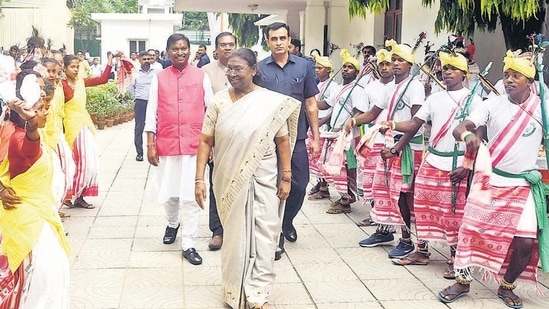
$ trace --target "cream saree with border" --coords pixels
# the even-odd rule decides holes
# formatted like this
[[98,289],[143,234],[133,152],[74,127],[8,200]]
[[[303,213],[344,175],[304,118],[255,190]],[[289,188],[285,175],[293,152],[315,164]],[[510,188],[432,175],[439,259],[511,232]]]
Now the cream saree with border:
[[278,199],[277,192],[279,177],[279,167],[274,139],[278,132],[289,130],[291,152],[297,135],[297,124],[300,108],[300,102],[288,97],[262,88],[254,91],[233,103],[227,90],[217,93],[207,111],[204,123],[203,134],[213,133],[215,139],[214,152],[214,160],[213,189],[215,193],[219,215],[224,229],[224,242],[221,254],[222,286],[224,301],[233,308],[245,308],[266,302],[271,292],[275,276],[273,269],[275,251],[281,228],[281,219],[285,204]]

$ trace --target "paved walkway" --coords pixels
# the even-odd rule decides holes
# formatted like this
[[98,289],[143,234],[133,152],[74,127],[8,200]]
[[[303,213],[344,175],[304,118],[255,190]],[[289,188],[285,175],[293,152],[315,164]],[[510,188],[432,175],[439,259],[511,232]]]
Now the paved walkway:
[[[66,209],[72,216],[64,222],[72,248],[71,267],[71,308],[226,308],[221,298],[220,285],[220,253],[206,250],[210,235],[207,222],[208,212],[202,212],[196,248],[205,260],[201,266],[194,266],[182,260],[179,240],[173,245],[164,245],[161,240],[166,224],[162,209],[147,202],[146,193],[150,171],[148,163],[135,161],[133,142],[133,121],[98,132],[97,136],[101,154],[100,196],[88,200],[96,206],[94,210],[80,209]],[[366,216],[369,208],[357,204],[349,215],[327,215],[328,201],[313,202],[307,201],[295,221],[299,240],[295,243],[287,243],[287,253],[275,265],[277,277],[271,303],[278,308],[506,308],[496,295],[497,284],[474,281],[469,296],[460,299],[454,304],[444,305],[435,297],[439,290],[454,282],[442,278],[448,249],[434,246],[429,266],[394,266],[386,256],[391,247],[361,248],[357,242],[375,231],[374,227],[358,228],[354,222]],[[523,297],[525,308],[549,308],[549,274],[541,274],[539,286],[546,296],[537,296],[535,290],[520,286],[516,292]]]

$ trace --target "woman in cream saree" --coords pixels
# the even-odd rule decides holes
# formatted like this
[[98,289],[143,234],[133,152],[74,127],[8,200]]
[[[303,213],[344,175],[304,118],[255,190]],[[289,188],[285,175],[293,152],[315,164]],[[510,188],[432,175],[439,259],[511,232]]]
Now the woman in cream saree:
[[214,150],[214,164],[213,185],[221,221],[224,228],[224,243],[221,254],[222,288],[224,301],[233,308],[246,308],[246,304],[251,308],[268,308],[268,298],[271,292],[275,276],[273,269],[275,252],[281,227],[281,218],[284,208],[284,201],[290,191],[291,169],[291,150],[295,142],[300,103],[292,98],[258,87],[252,83],[252,76],[257,73],[254,53],[247,49],[240,49],[230,56],[227,69],[229,81],[233,87],[219,92],[214,96],[206,113],[198,153],[195,191],[198,203],[204,203],[206,192],[203,177],[206,163],[212,146]]

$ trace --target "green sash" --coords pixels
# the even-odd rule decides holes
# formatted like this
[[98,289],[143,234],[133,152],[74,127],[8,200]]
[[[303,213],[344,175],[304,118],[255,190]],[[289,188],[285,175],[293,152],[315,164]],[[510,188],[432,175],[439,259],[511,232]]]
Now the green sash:
[[547,208],[546,199],[543,188],[541,173],[537,170],[533,170],[519,174],[512,174],[493,167],[493,172],[497,175],[509,178],[518,178],[525,179],[530,185],[535,205],[537,221],[539,232],[538,237],[540,257],[543,271],[546,272],[549,270],[549,230],[547,216]]
[[410,146],[410,143],[419,144],[423,144],[423,135],[418,135],[411,139],[409,143],[405,144],[402,150],[401,157],[401,173],[403,177],[403,183],[408,184],[412,183],[412,179],[413,171],[414,160],[413,153]]
[[[451,151],[452,152],[445,152],[439,151],[430,146],[427,148],[428,152],[441,157],[453,157],[455,152]],[[464,155],[464,151],[457,151],[456,154],[458,156],[462,156]]]

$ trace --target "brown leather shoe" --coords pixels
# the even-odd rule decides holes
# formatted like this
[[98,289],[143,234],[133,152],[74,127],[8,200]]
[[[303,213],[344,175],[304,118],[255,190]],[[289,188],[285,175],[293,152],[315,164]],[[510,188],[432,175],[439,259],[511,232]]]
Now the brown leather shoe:
[[223,236],[221,235],[214,235],[209,243],[209,245],[208,246],[211,251],[215,251],[220,249],[222,247],[223,241]]

